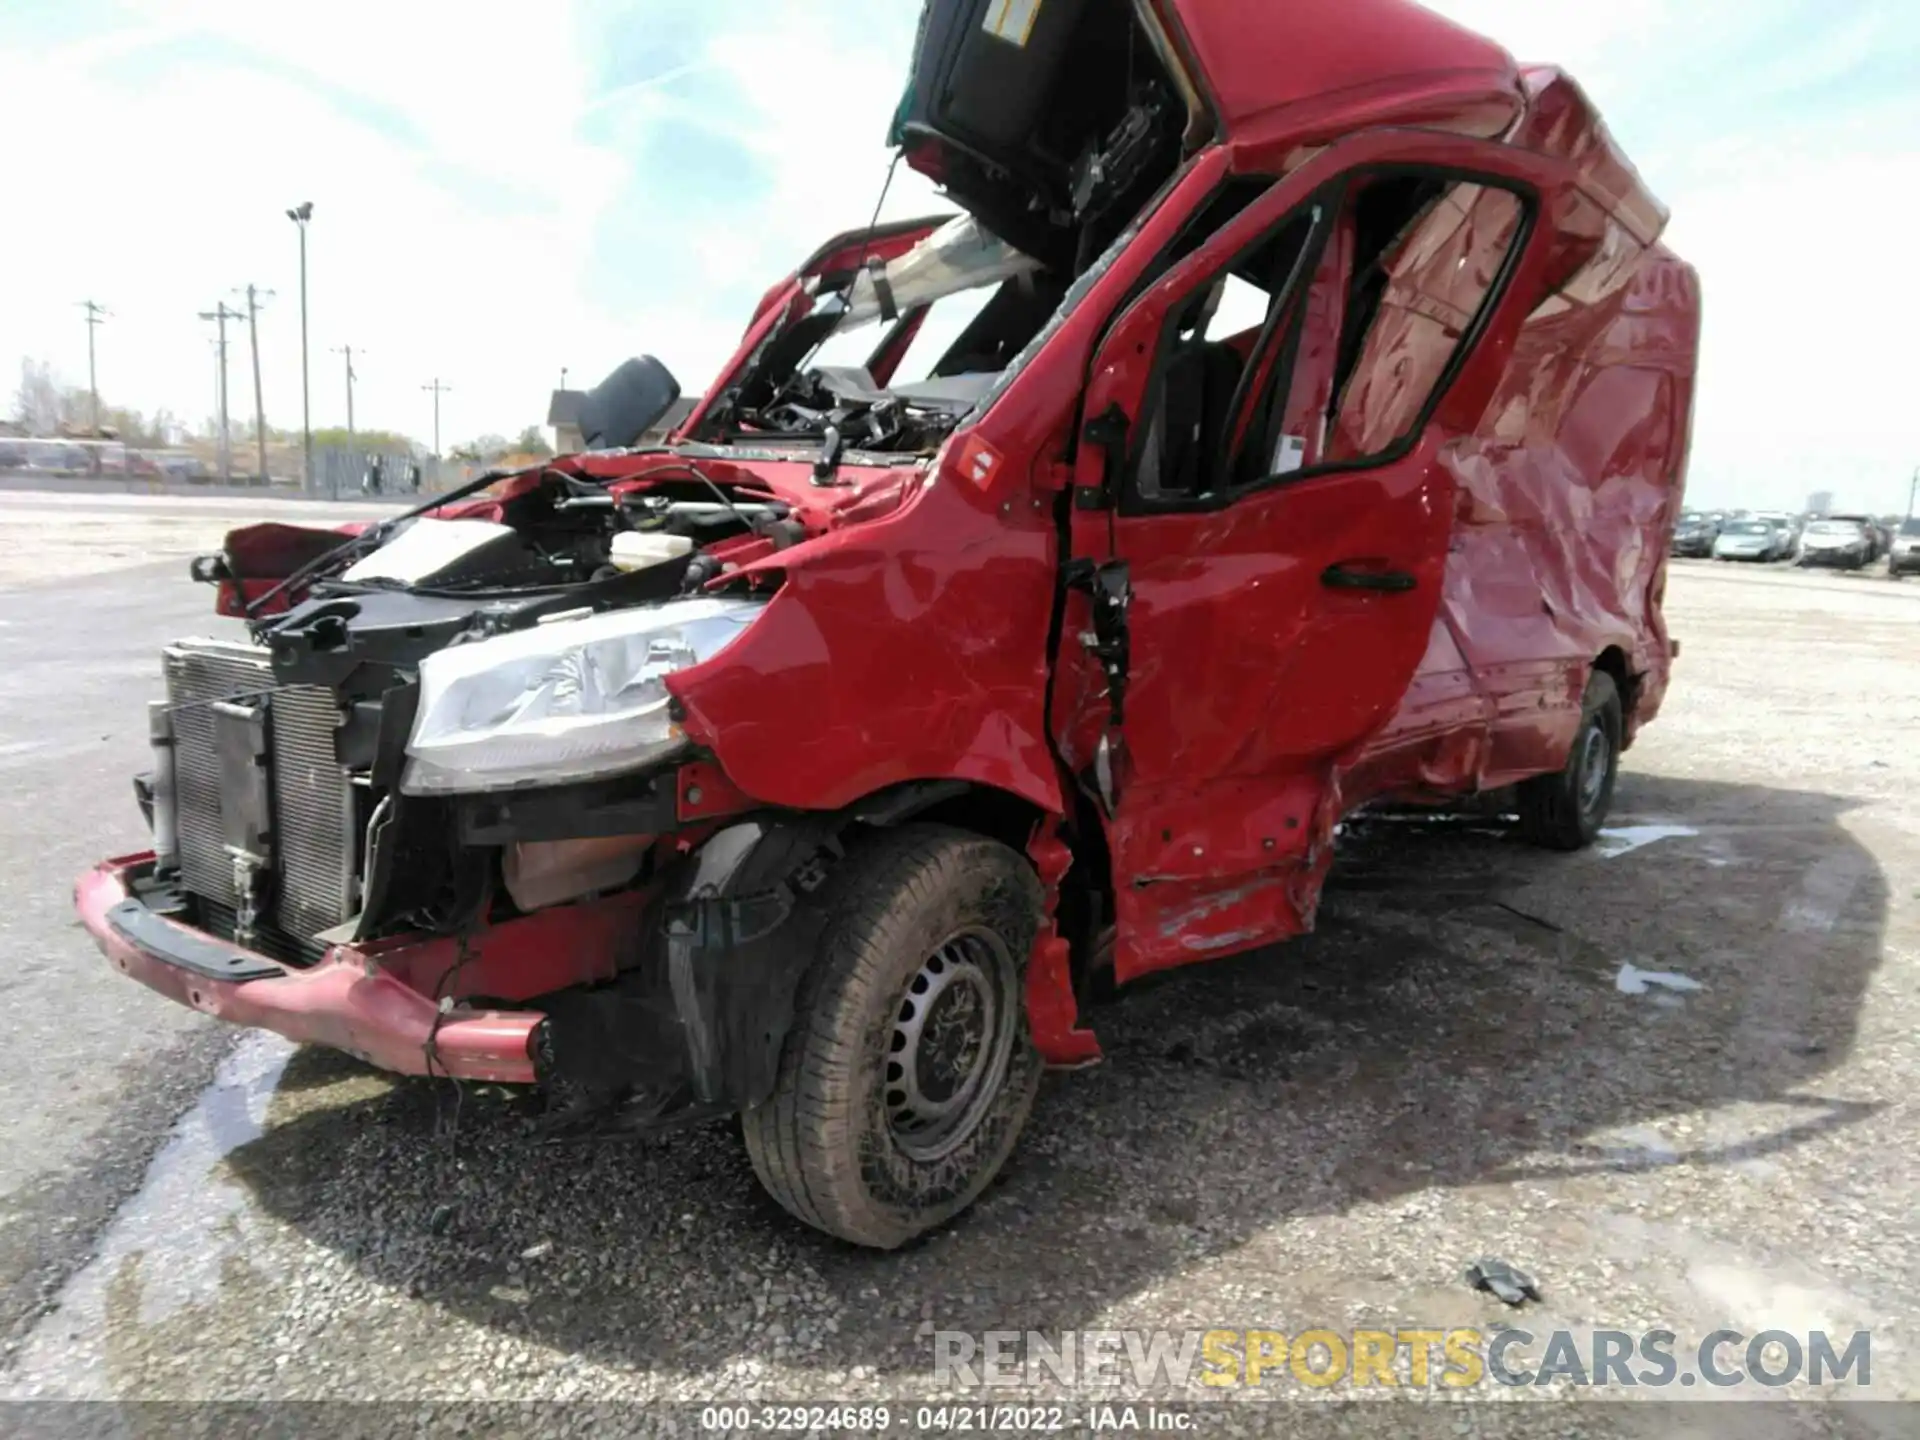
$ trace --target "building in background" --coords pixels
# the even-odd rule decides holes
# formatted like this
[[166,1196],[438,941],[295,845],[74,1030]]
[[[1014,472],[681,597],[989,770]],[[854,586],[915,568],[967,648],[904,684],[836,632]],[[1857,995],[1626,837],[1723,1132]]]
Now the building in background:
[[1817,516],[1828,514],[1833,509],[1833,492],[1815,492],[1809,495],[1806,504],[1806,514]]
[[562,389],[551,392],[547,423],[553,433],[553,443],[556,454],[564,455],[577,452],[583,448],[583,441],[578,423],[579,407],[586,397],[586,392]]

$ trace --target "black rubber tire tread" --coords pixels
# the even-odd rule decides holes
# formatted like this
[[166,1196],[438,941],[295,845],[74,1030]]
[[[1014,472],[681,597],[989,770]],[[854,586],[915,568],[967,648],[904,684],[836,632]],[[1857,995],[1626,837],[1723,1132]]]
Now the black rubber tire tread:
[[[1582,719],[1563,771],[1530,779],[1518,787],[1517,796],[1521,836],[1534,845],[1565,852],[1579,851],[1592,844],[1606,818],[1617,773],[1624,732],[1624,716],[1618,688],[1611,674],[1597,670],[1592,673],[1583,698]],[[1584,816],[1580,802],[1578,771],[1587,727],[1597,716],[1608,726],[1615,770],[1596,816]]]
[[[798,991],[794,1025],[786,1040],[772,1097],[740,1118],[750,1162],[768,1193],[799,1220],[855,1244],[891,1250],[950,1219],[971,1204],[994,1178],[1015,1146],[1032,1105],[1042,1067],[1030,1039],[1024,1009],[1024,972],[1045,901],[1037,878],[1022,856],[998,842],[967,831],[915,823],[865,837],[854,845],[815,901],[827,907],[817,949]],[[894,1203],[876,1193],[862,1158],[873,1145],[890,1144],[883,1119],[862,1103],[877,1081],[875,1026],[890,1029],[905,986],[943,936],[933,933],[969,921],[992,924],[1005,940],[1019,970],[1016,1006],[1018,1029],[998,1100],[976,1133],[980,1142],[964,1167],[950,1167],[952,1190],[923,1207]],[[894,1163],[912,1168],[916,1163],[893,1150]]]

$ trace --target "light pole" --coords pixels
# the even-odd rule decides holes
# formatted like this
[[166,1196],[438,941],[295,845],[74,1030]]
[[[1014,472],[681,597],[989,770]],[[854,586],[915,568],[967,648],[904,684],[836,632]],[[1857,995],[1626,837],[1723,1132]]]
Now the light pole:
[[306,226],[314,208],[309,200],[287,210],[286,216],[296,224],[299,234],[299,271],[302,357],[303,458],[302,489],[310,489],[312,482],[312,439],[310,409]]

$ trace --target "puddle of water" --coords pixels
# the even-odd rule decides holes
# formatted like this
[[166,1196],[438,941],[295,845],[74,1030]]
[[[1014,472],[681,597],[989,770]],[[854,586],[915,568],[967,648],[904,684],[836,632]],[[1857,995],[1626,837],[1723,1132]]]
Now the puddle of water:
[[1652,1125],[1635,1125],[1608,1132],[1591,1143],[1591,1152],[1600,1157],[1634,1167],[1674,1165],[1680,1162],[1681,1157],[1677,1149]]
[[1868,878],[1869,862],[1862,856],[1851,851],[1825,857],[1808,871],[1794,895],[1787,902],[1781,915],[1781,927],[1788,931],[1811,935],[1824,935],[1835,928],[1860,886]]
[[1669,824],[1649,824],[1645,825],[1603,829],[1594,847],[1594,853],[1601,858],[1608,859],[1618,858],[1641,848],[1664,840],[1695,837],[1700,833],[1692,827]]
[[31,1386],[0,1387],[0,1398],[113,1399],[101,1358],[107,1289],[116,1273],[141,1256],[140,1323],[157,1324],[187,1304],[211,1298],[220,1288],[222,1264],[245,1249],[251,1220],[246,1191],[221,1172],[221,1161],[235,1149],[262,1135],[268,1106],[295,1046],[277,1036],[255,1033],[245,1036],[219,1068],[211,1085],[181,1120],[149,1168],[139,1191],[116,1215],[93,1258],[65,1287],[56,1308],[33,1329],[16,1359],[17,1372],[36,1377]]

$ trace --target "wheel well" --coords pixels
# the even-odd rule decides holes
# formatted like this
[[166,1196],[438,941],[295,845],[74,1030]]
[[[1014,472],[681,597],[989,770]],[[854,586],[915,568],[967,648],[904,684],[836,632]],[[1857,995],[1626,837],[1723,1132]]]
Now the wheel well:
[[[947,825],[995,839],[1024,857],[1036,827],[1048,818],[1048,811],[1015,795],[989,786],[957,782],[921,782],[895,788],[852,808],[853,817],[870,825],[885,826],[910,819]],[[1062,836],[1072,853],[1072,864],[1059,885],[1059,906],[1054,920],[1070,944],[1076,988],[1084,981],[1100,930],[1112,920],[1111,865],[1104,827],[1094,803],[1076,792],[1074,812],[1065,820]]]
[[969,785],[955,793],[945,796],[915,813],[912,818],[952,826],[997,840],[1024,856],[1035,826],[1045,816],[1040,807],[1009,793],[986,786]]
[[1601,653],[1594,663],[1594,670],[1608,674],[1613,679],[1621,698],[1623,711],[1630,716],[1633,708],[1635,683],[1625,651],[1617,646],[1610,646]]

